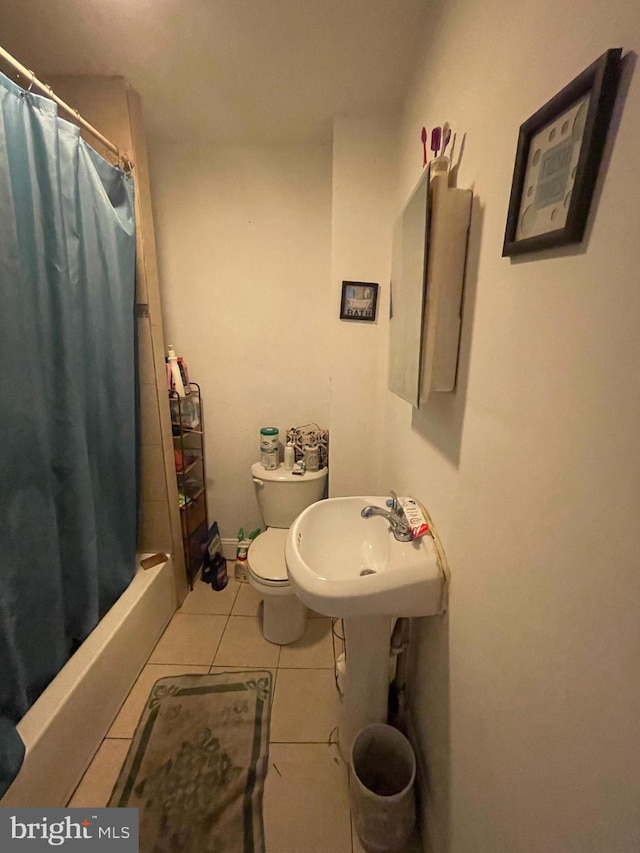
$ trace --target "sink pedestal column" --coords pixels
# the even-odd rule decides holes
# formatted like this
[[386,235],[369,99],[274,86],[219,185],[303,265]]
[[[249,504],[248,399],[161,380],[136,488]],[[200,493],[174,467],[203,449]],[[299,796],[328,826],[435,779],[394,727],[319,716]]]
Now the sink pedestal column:
[[344,760],[349,763],[352,743],[355,737],[363,727],[372,723],[386,722],[388,713],[389,663],[391,628],[391,618],[387,616],[361,616],[343,618],[346,647],[346,668],[342,715],[339,731],[339,749]]

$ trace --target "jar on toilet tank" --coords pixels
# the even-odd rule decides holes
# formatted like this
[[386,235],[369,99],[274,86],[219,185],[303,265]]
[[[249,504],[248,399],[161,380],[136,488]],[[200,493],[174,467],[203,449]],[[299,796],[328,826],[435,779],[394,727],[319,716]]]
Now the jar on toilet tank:
[[319,449],[317,446],[308,446],[308,445],[303,448],[303,454],[306,470],[313,472],[318,471],[320,466]]
[[275,427],[263,427],[260,431],[260,456],[263,467],[267,470],[274,470],[278,468],[279,446],[279,430]]

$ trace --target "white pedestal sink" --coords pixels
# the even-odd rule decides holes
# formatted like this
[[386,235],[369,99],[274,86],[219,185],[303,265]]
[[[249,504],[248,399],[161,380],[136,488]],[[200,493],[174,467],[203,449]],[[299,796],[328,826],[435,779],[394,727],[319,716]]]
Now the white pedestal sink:
[[340,753],[348,760],[353,739],[360,729],[369,723],[386,721],[387,715],[389,650],[392,617],[426,616],[441,613],[445,607],[448,572],[443,552],[433,532],[411,542],[401,542],[395,539],[386,518],[378,516],[363,518],[360,513],[365,506],[373,505],[385,508],[386,497],[356,496],[328,499],[313,504],[301,513],[290,528],[285,549],[289,577],[296,594],[310,608],[325,615],[343,618],[346,646],[346,673],[343,712],[339,736]]

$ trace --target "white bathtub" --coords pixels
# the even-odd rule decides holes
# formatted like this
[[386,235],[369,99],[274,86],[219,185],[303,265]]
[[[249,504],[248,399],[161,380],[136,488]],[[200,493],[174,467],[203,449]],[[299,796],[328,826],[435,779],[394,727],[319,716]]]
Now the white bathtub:
[[26,746],[25,760],[17,777],[0,802],[1,807],[58,807],[65,806],[101,743],[118,711],[157,641],[176,609],[176,597],[172,563],[170,557],[167,562],[145,571],[139,568],[130,585],[19,723],[17,728]]

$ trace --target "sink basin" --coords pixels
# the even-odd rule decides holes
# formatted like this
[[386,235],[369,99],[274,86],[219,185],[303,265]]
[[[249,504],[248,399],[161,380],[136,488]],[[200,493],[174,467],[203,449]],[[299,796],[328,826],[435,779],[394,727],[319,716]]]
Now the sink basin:
[[320,613],[334,617],[375,616],[412,617],[434,615],[443,610],[445,575],[434,539],[428,534],[410,542],[401,542],[395,539],[386,518],[375,516],[362,519],[361,510],[371,504],[385,508],[386,496],[354,496],[328,499],[312,504],[299,515],[291,527],[286,542],[285,553],[290,581],[297,595],[307,606]]

